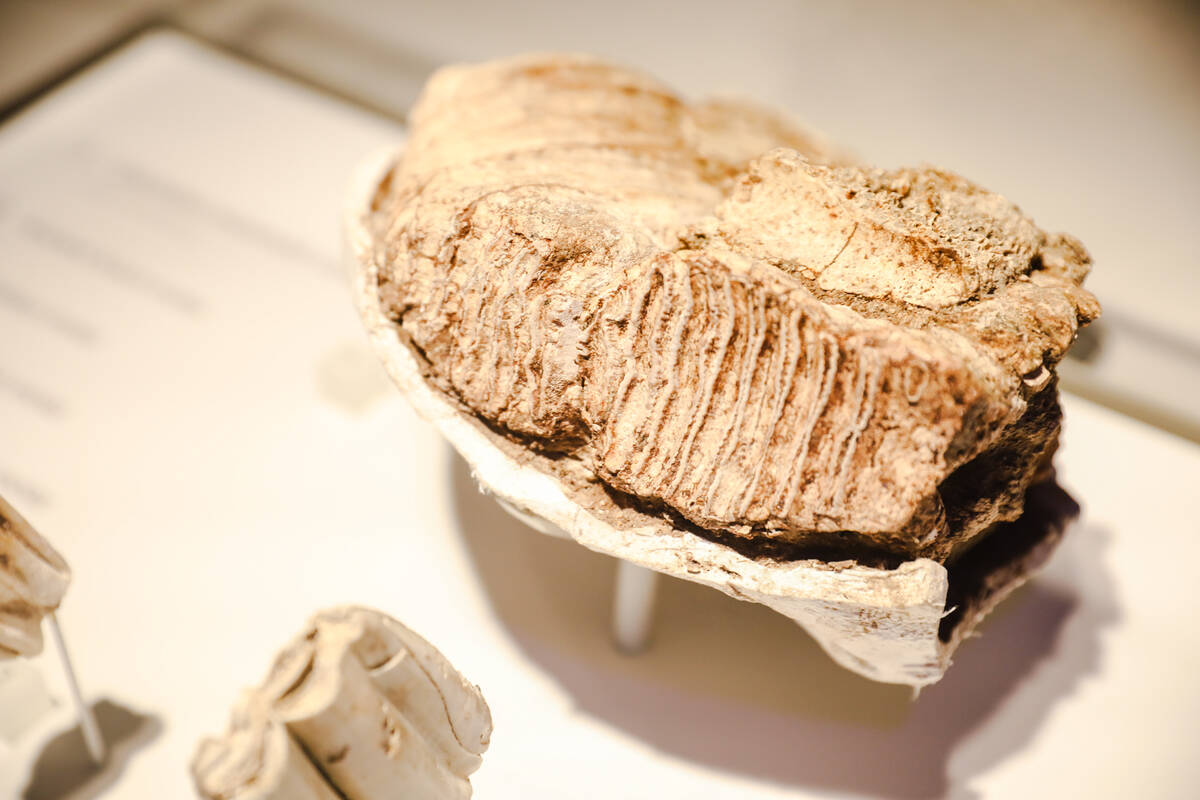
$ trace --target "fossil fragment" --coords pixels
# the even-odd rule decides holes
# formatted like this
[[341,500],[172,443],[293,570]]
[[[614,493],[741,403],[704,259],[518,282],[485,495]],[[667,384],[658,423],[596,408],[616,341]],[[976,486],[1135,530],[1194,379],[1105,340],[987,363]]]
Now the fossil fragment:
[[397,621],[369,608],[345,607],[317,613],[306,630],[281,652],[263,684],[243,697],[232,714],[230,729],[223,738],[201,742],[191,768],[201,795],[224,800],[374,800],[378,798],[466,798],[471,796],[469,777],[479,766],[491,734],[490,712],[478,689],[466,681],[433,646]]
[[69,568],[63,558],[0,496],[0,659],[16,656],[34,656],[42,651],[41,625],[43,617],[57,609],[63,598],[70,580]]
[[[904,651],[933,630],[945,609],[947,569],[983,536],[1012,535],[1033,487],[1048,482],[1060,419],[1053,371],[1080,327],[1099,313],[1095,299],[1079,286],[1091,263],[1078,241],[1041,231],[1011,203],[953,174],[931,169],[881,170],[855,164],[777,116],[732,104],[690,105],[646,77],[581,56],[538,56],[442,71],[432,78],[414,112],[406,151],[366,167],[347,222],[364,318],[395,380],[466,456],[483,482],[511,506],[552,523],[586,545],[772,605],[805,625],[842,663],[877,679],[921,684],[941,676],[956,634]],[[851,646],[855,622],[824,620],[838,604],[869,609],[873,631]],[[1069,500],[1024,522],[1046,540],[1060,532]],[[1009,553],[1010,586],[1037,560]]]

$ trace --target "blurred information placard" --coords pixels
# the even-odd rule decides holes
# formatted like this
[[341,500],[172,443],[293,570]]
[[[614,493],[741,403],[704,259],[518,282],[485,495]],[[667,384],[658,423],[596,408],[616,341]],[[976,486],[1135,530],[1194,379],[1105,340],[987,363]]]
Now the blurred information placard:
[[[0,490],[66,554],[76,575],[61,616],[88,694],[108,701],[117,757],[109,774],[54,791],[125,798],[186,797],[188,760],[199,737],[222,729],[239,688],[259,680],[273,652],[321,605],[357,601],[391,612],[436,643],[489,698],[497,725],[492,747],[476,780],[478,798],[728,798],[818,796],[1195,797],[1200,737],[1200,632],[1195,625],[1200,536],[1194,500],[1198,449],[1070,397],[1061,474],[1088,509],[1045,575],[1008,603],[945,678],[912,703],[906,690],[869,683],[836,668],[798,630],[770,611],[675,581],[663,588],[654,647],[636,660],[616,655],[606,636],[612,562],[570,544],[526,531],[476,494],[461,464],[390,388],[366,347],[339,265],[339,211],[347,175],[364,153],[402,138],[398,127],[263,73],[171,33],[145,36],[0,129]],[[25,777],[0,769],[0,796],[20,795]]]

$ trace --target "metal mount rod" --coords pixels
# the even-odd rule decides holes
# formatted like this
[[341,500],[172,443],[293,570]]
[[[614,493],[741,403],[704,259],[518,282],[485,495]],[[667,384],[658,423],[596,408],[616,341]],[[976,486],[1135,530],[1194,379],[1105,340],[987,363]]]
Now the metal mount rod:
[[643,651],[648,644],[653,621],[655,597],[658,576],[657,572],[624,560],[619,560],[614,595],[613,634],[618,646],[622,651],[630,654]]
[[55,613],[48,614],[49,628],[61,661],[73,703],[75,707],[86,748],[93,761],[97,764],[102,764],[106,757],[106,747],[97,721],[92,708],[84,701]]

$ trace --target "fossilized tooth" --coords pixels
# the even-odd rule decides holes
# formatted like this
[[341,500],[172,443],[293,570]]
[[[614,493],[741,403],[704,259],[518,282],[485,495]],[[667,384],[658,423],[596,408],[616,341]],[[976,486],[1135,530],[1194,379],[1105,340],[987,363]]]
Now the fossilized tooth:
[[[841,663],[876,679],[918,684],[938,679],[971,613],[937,635],[950,585],[944,563],[965,557],[978,538],[1034,528],[1043,541],[1058,536],[1071,502],[1018,523],[1031,490],[1045,491],[1060,420],[1053,368],[1098,304],[1080,285],[1091,262],[1075,239],[1043,233],[1011,203],[955,175],[935,170],[883,170],[860,167],[779,118],[733,106],[689,105],[646,77],[581,56],[540,56],[440,71],[414,108],[408,148],[364,165],[346,221],[361,313],[395,381],[468,459],[481,483],[517,510],[561,529],[585,545],[771,605],[804,624]],[[1009,553],[994,566],[1010,587],[1046,552]]]
[[265,705],[254,693],[247,693],[233,711],[229,730],[222,739],[212,739],[202,742],[194,757],[192,767],[198,790],[204,797],[244,800],[337,800],[342,796],[336,792],[281,722],[271,718]]
[[0,496],[0,659],[36,655],[42,651],[41,623],[44,616],[58,608],[70,582],[70,570],[61,555],[26,522],[4,498]]
[[490,712],[478,689],[466,681],[433,646],[397,621],[369,608],[345,607],[317,613],[307,630],[281,652],[262,686],[246,695],[235,709],[225,737],[202,742],[191,764],[196,785],[202,796],[227,800],[284,800],[338,798],[377,800],[381,798],[468,798],[471,794],[469,777],[479,766],[491,734]]

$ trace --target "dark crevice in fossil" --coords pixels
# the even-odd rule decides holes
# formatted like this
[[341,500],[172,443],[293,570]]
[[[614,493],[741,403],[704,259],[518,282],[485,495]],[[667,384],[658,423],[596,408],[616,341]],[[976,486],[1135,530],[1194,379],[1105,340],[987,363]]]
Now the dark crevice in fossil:
[[[1018,519],[995,524],[974,538],[970,547],[945,564],[949,585],[945,607],[948,611],[939,624],[938,637],[943,642],[950,642],[960,624],[990,609],[1019,585],[1050,556],[1070,521],[1079,515],[1079,505],[1051,476],[1029,488],[1024,497],[1024,511]],[[851,531],[814,535],[823,541],[797,543],[765,538],[745,538],[731,533],[703,528],[663,505],[627,495],[601,484],[613,505],[666,520],[674,527],[726,547],[749,559],[786,563],[813,559],[833,567],[853,565],[892,570],[911,559],[871,546],[871,539]]]
[[788,541],[773,536],[765,529],[749,528],[744,535],[704,527],[686,518],[676,510],[661,502],[622,492],[601,481],[596,482],[613,504],[619,508],[663,519],[675,528],[727,547],[748,559],[787,562],[815,560],[833,564],[850,561],[863,565],[883,569],[894,569],[908,558],[878,547],[881,534],[865,534],[849,531],[807,533],[805,542]]
[[1079,504],[1051,478],[1031,487],[1025,497],[1024,513],[1017,520],[999,523],[975,539],[971,547],[947,564],[949,583],[946,607],[949,611],[939,624],[939,640],[950,642],[958,625],[987,610],[1019,585],[1022,579],[1048,558],[1069,522],[1079,514]]
[[[1057,399],[1057,381],[1053,382],[1031,399],[1023,415],[1003,431],[996,442],[953,471],[938,487],[938,493],[945,508],[950,539],[956,539],[974,521],[995,513],[1012,515],[1019,513],[1022,495],[1036,473],[1047,463],[1055,448],[1061,424],[1061,411]],[[965,540],[954,543],[964,545]]]

